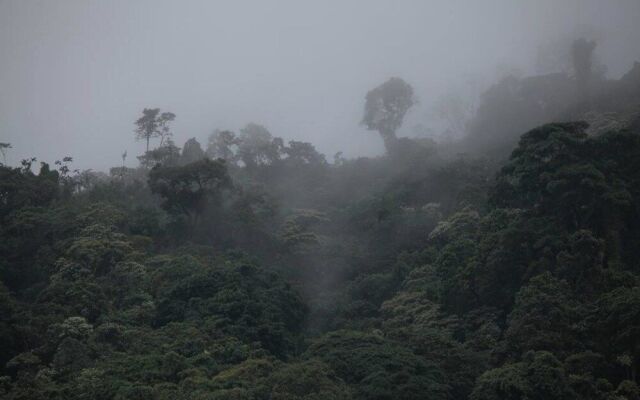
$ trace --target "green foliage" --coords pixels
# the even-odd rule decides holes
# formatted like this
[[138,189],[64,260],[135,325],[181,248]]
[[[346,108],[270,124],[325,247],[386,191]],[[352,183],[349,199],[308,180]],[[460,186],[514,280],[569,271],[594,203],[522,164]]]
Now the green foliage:
[[557,279],[547,272],[532,279],[518,293],[514,307],[508,318],[508,328],[506,332],[506,341],[508,346],[519,353],[529,350],[544,350],[559,354],[579,348],[579,323],[585,310],[580,310],[579,305],[571,296],[571,291],[566,282]]
[[152,150],[148,150],[144,155],[138,157],[140,164],[143,168],[148,169],[155,167],[157,165],[168,166],[174,166],[178,164],[180,159],[180,149],[176,147],[172,140],[168,140],[165,144]]
[[181,213],[196,217],[204,212],[209,207],[214,207],[220,204],[222,191],[231,188],[232,183],[223,162],[202,159],[193,163],[178,167],[168,167],[156,166],[149,172],[149,184],[151,191],[161,196],[164,200],[163,207],[171,213]]
[[534,209],[538,212],[555,216],[570,229],[584,228],[604,233],[614,257],[619,256],[619,232],[629,218],[636,218],[632,205],[638,196],[637,156],[640,140],[637,135],[623,132],[613,132],[594,138],[588,138],[584,132],[587,125],[583,123],[545,125],[523,135],[519,146],[513,153],[509,163],[498,176],[498,181],[491,200],[496,206]]
[[531,399],[574,399],[575,395],[569,386],[567,377],[562,365],[550,352],[530,352],[524,355],[524,360],[520,362],[506,365],[500,368],[491,370],[483,374],[478,380],[470,398],[474,400]]
[[355,387],[354,398],[359,399],[391,399],[446,398],[447,388],[440,370],[434,365],[418,357],[409,350],[376,334],[370,334],[354,331],[337,331],[326,335],[314,342],[306,352],[306,358],[318,358],[331,367],[341,379]]
[[[260,342],[262,346],[278,356],[283,357],[296,346],[296,336],[299,332],[304,315],[304,308],[296,294],[274,274],[266,272],[252,265],[241,264],[222,266],[198,266],[198,270],[194,271],[180,279],[173,278],[166,287],[162,287],[157,297],[158,311],[157,323],[162,325],[172,321],[197,321],[215,329],[251,342]],[[154,274],[153,281],[165,281],[164,270],[179,267],[170,262]]]
[[317,234],[312,231],[312,228],[317,225],[328,221],[324,214],[315,210],[297,210],[284,221],[284,226],[281,235],[281,240],[285,248],[290,251],[304,251],[304,248],[318,244],[320,239]]
[[48,165],[43,163],[38,176],[32,173],[30,167],[25,169],[0,166],[0,216],[4,217],[11,212],[27,206],[32,206],[36,207],[40,206],[45,207],[51,203],[59,194],[59,188],[58,184],[59,176],[58,172],[49,170]]
[[352,399],[351,389],[325,364],[317,360],[313,360],[291,363],[276,371],[269,379],[272,386],[271,399],[276,400],[348,400]]
[[[628,377],[634,380],[637,377],[640,359],[640,286],[621,287],[605,294],[600,298],[597,304],[597,310],[594,315],[597,331],[601,336],[603,353],[608,354],[613,357],[618,357],[618,361],[626,371]],[[620,361],[622,357],[626,357],[628,361]]]
[[[25,160],[21,168],[0,167],[0,397],[10,399],[476,399],[637,399],[640,358],[640,277],[637,266],[640,244],[640,139],[629,131],[590,136],[584,123],[548,124],[526,133],[493,181],[497,161],[450,155],[455,149],[394,136],[413,100],[411,86],[394,78],[368,94],[364,123],[393,141],[391,156],[329,163],[310,143],[283,140],[256,123],[247,125],[238,136],[226,130],[212,135],[206,154],[194,138],[186,143],[180,158],[167,124],[176,116],[149,109],[138,122],[142,139],[161,137],[161,146],[141,157],[142,169],[115,168],[111,177],[73,176],[66,157],[55,172],[43,163],[38,175],[30,171],[35,160]],[[548,82],[544,80],[504,83],[493,89],[494,106],[505,100],[512,85]],[[522,111],[544,92],[511,107]]]
[[125,259],[125,257],[133,251],[131,244],[126,240],[125,236],[103,225],[96,224],[85,227],[73,240],[69,245],[65,255],[71,261],[77,263],[82,267],[91,269],[94,274],[99,275],[106,273],[117,263]]

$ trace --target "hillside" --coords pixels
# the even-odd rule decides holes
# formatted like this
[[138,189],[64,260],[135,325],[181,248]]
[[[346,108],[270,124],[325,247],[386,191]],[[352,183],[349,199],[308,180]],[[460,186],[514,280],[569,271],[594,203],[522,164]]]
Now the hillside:
[[[636,102],[640,90],[637,66],[619,81],[603,81],[587,103],[562,100],[564,116],[592,116],[591,122],[554,122],[549,113],[510,126],[517,114],[495,114],[495,104],[504,104],[503,85],[529,85],[527,90],[575,82],[563,76],[531,77],[489,88],[474,127],[486,133],[451,146],[454,150],[475,142],[477,152],[463,155],[430,141],[395,137],[405,112],[412,106],[412,87],[395,77],[368,93],[364,121],[382,135],[388,153],[382,157],[327,160],[311,143],[281,140],[259,124],[249,124],[238,134],[217,130],[204,148],[193,138],[178,149],[167,130],[159,143],[148,127],[169,126],[175,115],[148,108],[136,123],[138,136],[153,142],[137,168],[115,167],[107,174],[73,171],[71,157],[49,165],[30,158],[17,167],[0,165],[0,393],[3,399],[390,399],[598,399],[639,399],[640,331],[640,141]],[[506,136],[490,136],[489,126],[498,126]],[[392,101],[394,114],[375,108]],[[509,146],[508,159],[495,154]],[[519,130],[531,121],[542,125]],[[607,114],[615,123],[600,123]]]

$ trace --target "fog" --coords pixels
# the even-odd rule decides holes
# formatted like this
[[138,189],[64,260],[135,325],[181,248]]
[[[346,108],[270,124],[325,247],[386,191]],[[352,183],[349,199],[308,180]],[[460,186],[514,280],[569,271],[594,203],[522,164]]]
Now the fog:
[[[27,156],[49,161],[73,155],[76,167],[103,170],[120,163],[120,154],[126,149],[130,155],[143,153],[144,143],[134,141],[134,122],[144,107],[159,107],[177,114],[173,129],[178,147],[192,136],[206,143],[206,137],[215,128],[236,130],[251,121],[265,125],[275,136],[311,142],[328,157],[341,150],[347,157],[382,154],[384,148],[379,136],[360,125],[365,93],[391,76],[400,76],[414,87],[419,103],[406,118],[404,130],[419,122],[431,127],[429,110],[440,94],[463,85],[477,91],[509,72],[525,73],[546,72],[559,66],[540,64],[540,52],[583,34],[598,41],[596,55],[607,67],[607,77],[618,78],[640,57],[640,2],[636,0],[497,1],[271,1],[160,1],[154,0],[54,1],[0,0],[0,142],[9,142],[8,162],[14,165]],[[126,164],[136,165],[135,157],[129,157]]]

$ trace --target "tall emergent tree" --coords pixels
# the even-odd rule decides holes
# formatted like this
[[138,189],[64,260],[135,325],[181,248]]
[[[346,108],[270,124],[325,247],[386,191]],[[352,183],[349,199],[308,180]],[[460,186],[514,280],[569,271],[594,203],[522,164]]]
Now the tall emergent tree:
[[413,89],[410,85],[400,78],[394,77],[377,87],[367,93],[363,119],[362,122],[369,130],[377,130],[383,139],[388,152],[393,148],[396,141],[396,131],[402,125],[403,119],[406,113],[416,102],[414,96]]
[[161,147],[165,142],[165,140],[170,140],[173,134],[170,129],[169,123],[175,120],[176,114],[169,112],[164,112],[160,114],[158,121],[160,143]]
[[136,128],[135,133],[138,140],[146,140],[146,151],[149,152],[149,142],[152,137],[161,137],[161,145],[163,144],[164,140],[170,138],[172,134],[170,130],[169,123],[175,119],[175,114],[168,112],[161,113],[159,108],[150,109],[146,108],[143,111],[143,115],[135,122]]
[[579,38],[572,43],[571,54],[574,75],[579,87],[583,90],[585,90],[593,73],[593,55],[596,45],[596,41],[589,41],[584,38]]
[[9,149],[12,147],[10,143],[6,143],[0,142],[0,152],[2,155],[4,164],[6,164],[6,156],[5,149]]

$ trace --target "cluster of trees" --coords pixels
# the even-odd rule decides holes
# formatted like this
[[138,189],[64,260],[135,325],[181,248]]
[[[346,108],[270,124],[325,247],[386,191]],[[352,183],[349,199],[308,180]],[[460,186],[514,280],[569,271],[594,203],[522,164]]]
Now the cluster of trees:
[[137,137],[147,141],[155,135],[161,138],[161,142],[157,148],[148,151],[138,158],[142,167],[151,168],[159,164],[166,167],[189,164],[207,158],[214,160],[223,160],[228,168],[243,167],[250,172],[261,166],[277,164],[283,162],[301,164],[322,164],[326,163],[324,155],[318,153],[313,145],[307,142],[289,141],[287,146],[282,138],[273,136],[264,126],[254,123],[249,123],[241,130],[239,135],[227,130],[215,130],[209,137],[205,150],[195,137],[186,141],[181,149],[175,145],[168,122],[172,121],[176,118],[174,113],[165,112],[157,116],[159,109],[145,109],[143,115],[136,123]]
[[604,72],[605,68],[595,61],[596,42],[581,38],[574,41],[570,49],[564,49],[570,56],[570,66],[565,70],[542,75],[523,77],[508,75],[487,89],[482,96],[475,114],[468,121],[468,137],[464,140],[466,148],[480,151],[493,157],[506,157],[517,143],[518,139],[521,134],[542,124],[558,121],[584,120],[590,123],[589,133],[598,134],[611,130],[617,130],[639,125],[640,117],[636,106],[640,100],[640,64],[636,63],[631,70],[620,79],[614,80],[606,79]]
[[10,399],[390,399],[546,399],[639,400],[640,338],[640,132],[633,128],[590,135],[587,122],[545,124],[522,135],[507,161],[458,154],[434,144],[396,136],[403,118],[415,101],[410,85],[394,77],[366,95],[363,123],[380,134],[389,152],[383,157],[328,161],[308,143],[280,139],[258,124],[249,124],[239,132],[215,131],[204,148],[193,138],[179,148],[173,143],[170,125],[176,115],[147,108],[136,122],[136,136],[150,144],[157,137],[160,143],[140,157],[140,168],[113,167],[110,175],[73,171],[69,157],[51,166],[26,159],[20,167],[0,166],[0,397]]

